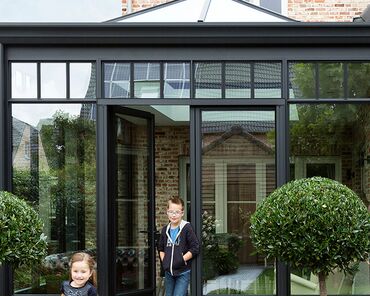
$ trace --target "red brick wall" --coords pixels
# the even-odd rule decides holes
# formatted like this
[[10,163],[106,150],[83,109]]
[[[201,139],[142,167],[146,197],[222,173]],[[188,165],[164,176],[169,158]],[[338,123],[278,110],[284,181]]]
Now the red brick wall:
[[[173,0],[131,0],[131,8],[133,10],[130,12],[135,12],[144,9],[149,8],[156,5],[172,1]],[[127,2],[130,1],[130,0],[122,0],[122,15],[125,15],[127,12]]]
[[367,6],[369,4],[369,0],[343,0],[339,1],[335,0],[288,0],[288,17],[304,22],[352,22],[354,17],[358,17]]

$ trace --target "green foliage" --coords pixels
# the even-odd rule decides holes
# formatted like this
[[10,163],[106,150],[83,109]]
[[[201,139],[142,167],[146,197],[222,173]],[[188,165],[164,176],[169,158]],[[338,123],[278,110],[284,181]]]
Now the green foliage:
[[216,265],[217,271],[219,275],[222,275],[236,272],[239,266],[239,263],[237,255],[226,248],[224,247],[220,247],[217,252],[215,257],[214,258]]
[[0,264],[9,264],[14,267],[18,267],[22,265],[31,265],[41,261],[46,256],[47,246],[46,238],[42,232],[43,224],[35,210],[23,200],[8,192],[0,191]]
[[317,104],[313,105],[301,105],[296,105],[298,113],[299,121],[290,121],[290,131],[291,155],[333,155],[345,147],[353,144],[344,135],[352,132],[365,124],[360,117],[360,109],[354,105]]
[[243,243],[241,238],[237,235],[232,233],[216,233],[216,222],[214,217],[206,212],[204,212],[202,216],[203,217],[202,234],[202,241],[203,267],[203,279],[207,280],[214,277],[218,274],[227,274],[235,272],[239,266],[239,262],[237,254]]
[[277,189],[266,198],[259,206],[251,219],[251,238],[258,252],[264,254],[269,258],[277,258],[281,261],[289,263],[293,268],[308,268],[314,273],[327,275],[336,268],[348,272],[352,270],[353,262],[364,261],[370,250],[370,215],[363,203],[353,191],[344,185],[329,179],[318,177],[314,177],[290,182]]
[[291,72],[293,73],[293,77],[291,77],[291,82],[299,88],[294,88],[295,92],[295,97],[304,98],[315,98],[315,65],[312,63],[294,63]]

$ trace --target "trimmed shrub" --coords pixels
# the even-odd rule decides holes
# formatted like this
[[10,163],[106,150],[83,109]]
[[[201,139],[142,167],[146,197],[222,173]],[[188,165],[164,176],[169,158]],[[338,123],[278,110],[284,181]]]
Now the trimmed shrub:
[[330,272],[337,268],[345,272],[351,272],[356,262],[365,261],[370,249],[370,215],[360,198],[350,189],[344,185],[330,179],[318,177],[301,179],[290,182],[277,189],[261,202],[251,219],[251,238],[258,252],[264,254],[269,258],[276,258],[281,261],[289,264],[294,268],[307,268],[319,276],[320,290],[325,290],[321,295],[326,295],[325,279]]
[[46,256],[47,248],[47,244],[46,237],[43,233],[43,224],[35,210],[23,200],[8,192],[0,191],[0,265],[4,264],[8,264],[15,268],[24,265],[31,265],[39,262]]

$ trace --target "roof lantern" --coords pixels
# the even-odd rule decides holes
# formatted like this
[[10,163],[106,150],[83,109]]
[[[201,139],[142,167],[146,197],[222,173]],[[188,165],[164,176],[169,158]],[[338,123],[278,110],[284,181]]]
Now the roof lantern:
[[192,23],[199,22],[294,22],[294,20],[272,11],[252,4],[242,0],[176,0],[162,4],[143,10],[110,20],[107,22],[146,22],[162,23],[173,22],[171,23],[188,22]]

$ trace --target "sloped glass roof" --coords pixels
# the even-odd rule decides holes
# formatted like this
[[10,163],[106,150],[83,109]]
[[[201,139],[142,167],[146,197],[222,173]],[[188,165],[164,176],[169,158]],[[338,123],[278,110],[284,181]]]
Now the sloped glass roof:
[[294,20],[269,10],[249,3],[242,0],[175,0],[170,2],[137,12],[118,18],[108,21],[111,22],[291,22],[296,20]]

